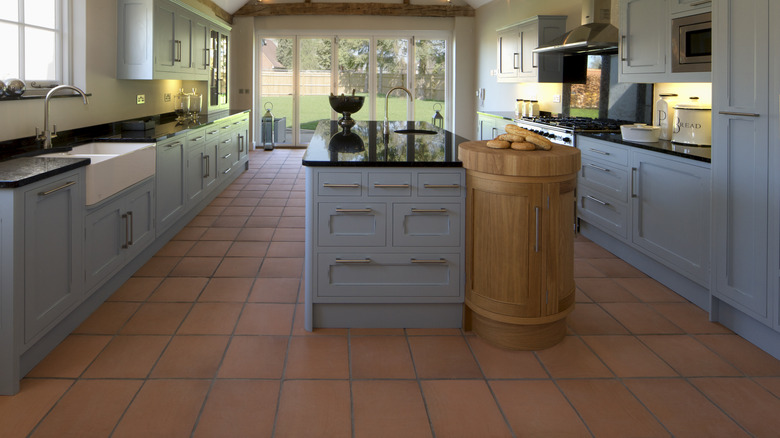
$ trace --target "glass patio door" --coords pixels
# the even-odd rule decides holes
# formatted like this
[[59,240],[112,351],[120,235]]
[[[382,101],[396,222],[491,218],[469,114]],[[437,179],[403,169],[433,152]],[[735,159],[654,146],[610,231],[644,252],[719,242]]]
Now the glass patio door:
[[262,122],[257,125],[261,126],[260,135],[255,142],[258,147],[271,143],[272,138],[275,145],[297,145],[292,127],[294,120],[295,95],[294,78],[294,59],[295,37],[286,38],[264,38],[260,40],[260,107],[255,110],[258,121],[269,108],[274,117],[273,131],[263,129]]
[[333,49],[332,38],[301,38],[299,42],[298,61],[298,74],[297,114],[299,139],[296,144],[305,145],[310,142],[318,122],[323,119],[330,119],[332,112],[328,98],[332,90],[333,83],[332,66]]
[[[408,89],[409,43],[409,39],[400,38],[398,39],[376,39],[376,64],[375,73],[377,88],[377,93],[375,101],[376,119],[383,120],[385,115],[385,101],[388,91],[395,87],[401,86]],[[389,121],[411,120],[413,110],[409,103],[409,96],[401,90],[396,90],[388,97],[388,117]]]
[[[371,100],[370,96],[371,84],[371,78],[369,74],[370,52],[370,40],[366,38],[337,38],[337,77],[335,94],[351,95],[354,91],[355,96],[365,96],[364,107],[359,111],[351,115],[354,120],[363,121],[371,120]],[[336,118],[341,117],[337,113]]]

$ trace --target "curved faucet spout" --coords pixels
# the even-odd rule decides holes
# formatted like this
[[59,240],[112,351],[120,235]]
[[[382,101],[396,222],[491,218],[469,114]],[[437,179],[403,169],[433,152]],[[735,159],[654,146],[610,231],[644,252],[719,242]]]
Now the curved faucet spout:
[[49,101],[52,96],[62,90],[69,89],[75,91],[81,95],[83,99],[83,103],[87,106],[88,102],[87,97],[84,91],[77,87],[70,85],[60,85],[53,88],[46,95],[44,103],[44,126],[43,131],[39,135],[36,128],[37,139],[44,141],[43,148],[49,150],[52,146],[52,138],[56,137],[56,127],[49,129]]
[[389,134],[388,106],[389,96],[393,91],[398,90],[402,90],[407,93],[412,104],[414,100],[412,93],[406,88],[401,86],[397,86],[390,89],[386,94],[385,104],[384,111],[384,121],[383,134]]

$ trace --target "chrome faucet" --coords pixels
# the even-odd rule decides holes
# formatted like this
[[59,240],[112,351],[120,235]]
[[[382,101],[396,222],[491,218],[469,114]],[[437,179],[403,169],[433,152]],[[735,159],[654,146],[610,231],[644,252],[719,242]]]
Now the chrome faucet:
[[60,90],[69,89],[73,90],[79,93],[82,97],[85,105],[88,103],[86,93],[75,86],[69,85],[61,85],[51,89],[46,95],[44,105],[44,125],[43,132],[39,133],[36,127],[36,139],[44,141],[43,148],[48,149],[52,148],[52,138],[57,137],[55,124],[50,131],[49,126],[49,102],[51,97]]
[[389,96],[393,91],[398,90],[402,90],[407,93],[411,102],[413,103],[414,99],[411,92],[406,88],[401,86],[397,86],[390,89],[386,94],[385,104],[384,111],[384,125],[383,134],[389,134],[388,106]]

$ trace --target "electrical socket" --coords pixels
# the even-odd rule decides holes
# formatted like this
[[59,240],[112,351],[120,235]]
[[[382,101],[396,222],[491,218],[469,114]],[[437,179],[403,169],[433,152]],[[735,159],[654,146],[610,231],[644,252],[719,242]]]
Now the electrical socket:
[[164,93],[164,102],[170,102],[172,98],[171,93]]
[[136,100],[137,104],[144,104],[145,102],[145,95],[143,94],[138,94]]
[[561,101],[561,95],[557,94],[553,96],[553,102],[556,103],[560,103]]

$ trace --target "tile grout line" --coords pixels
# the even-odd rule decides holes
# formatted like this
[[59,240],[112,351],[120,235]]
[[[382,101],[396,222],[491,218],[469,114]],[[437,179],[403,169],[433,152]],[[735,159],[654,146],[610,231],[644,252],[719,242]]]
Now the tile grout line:
[[430,413],[427,400],[422,386],[422,381],[417,370],[417,365],[415,361],[411,346],[408,329],[404,328],[403,331],[404,337],[406,341],[407,347],[408,352],[411,360],[413,369],[415,377],[423,404],[428,422],[432,438],[436,438],[436,433]]

